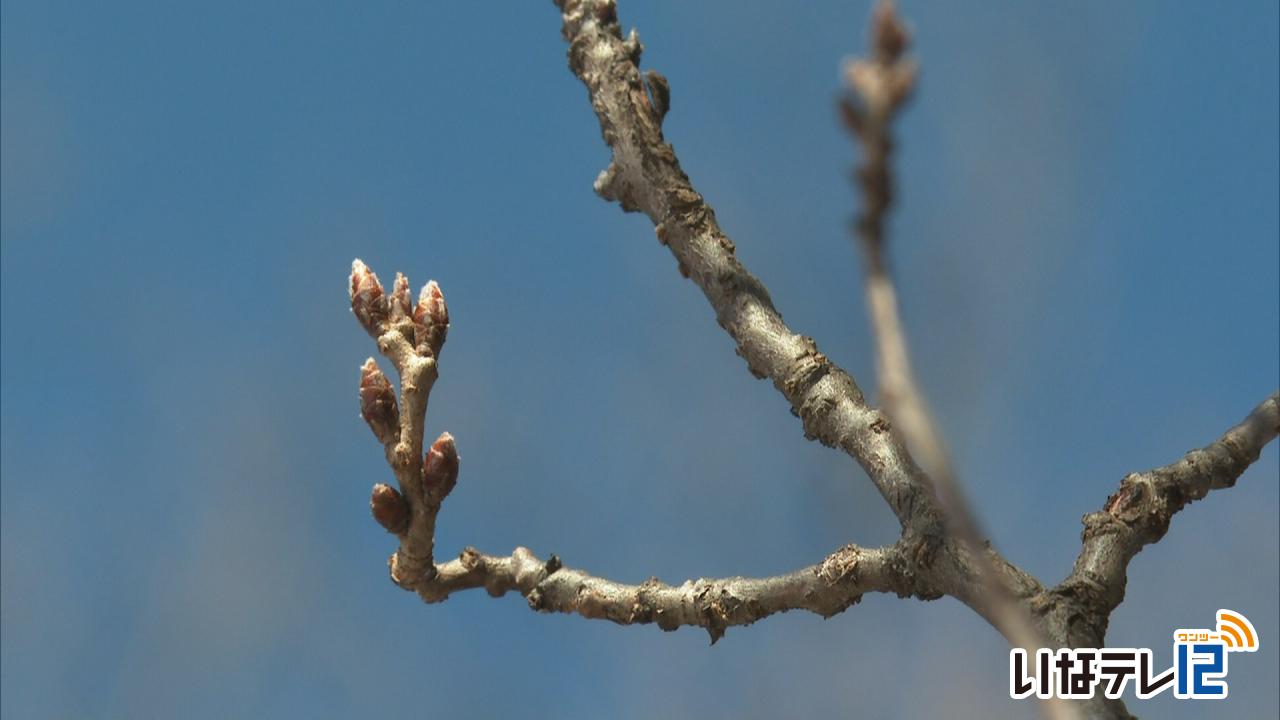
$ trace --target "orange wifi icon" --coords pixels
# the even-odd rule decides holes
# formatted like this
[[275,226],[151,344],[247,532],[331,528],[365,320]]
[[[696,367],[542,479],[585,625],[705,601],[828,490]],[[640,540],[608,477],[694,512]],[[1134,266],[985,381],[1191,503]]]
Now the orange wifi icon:
[[1258,636],[1251,622],[1241,614],[1227,609],[1218,609],[1217,616],[1219,637],[1227,647],[1228,651],[1241,652],[1252,652],[1258,650]]

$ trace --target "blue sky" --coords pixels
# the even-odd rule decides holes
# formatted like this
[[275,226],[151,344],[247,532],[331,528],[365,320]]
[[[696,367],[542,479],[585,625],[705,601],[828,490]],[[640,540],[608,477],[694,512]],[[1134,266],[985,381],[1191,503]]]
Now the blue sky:
[[[357,367],[374,349],[347,311],[344,283],[351,258],[443,285],[453,321],[427,429],[454,432],[463,458],[460,482],[441,515],[437,544],[446,555],[468,544],[502,554],[519,544],[618,580],[774,574],[815,562],[841,544],[892,542],[897,524],[861,471],[846,458],[807,441],[772,386],[752,379],[695,287],[681,278],[645,220],[595,198],[590,184],[609,159],[581,84],[569,74],[552,3],[83,3],[5,0],[0,15],[3,96],[0,345],[1,712],[7,717],[349,717],[408,711],[462,717],[691,717],[1035,715],[1004,697],[1006,654],[998,636],[958,603],[874,597],[830,620],[794,613],[732,631],[713,648],[700,630],[660,631],[530,613],[521,598],[466,594],[427,608],[385,578],[391,540],[367,517],[368,488],[391,477],[356,408]],[[1170,462],[1234,424],[1278,385],[1280,183],[1276,3],[953,3],[905,1],[924,74],[898,130],[900,204],[891,223],[893,255],[918,368],[985,524],[1005,554],[1049,583],[1070,570],[1083,514],[1100,506],[1125,473]],[[847,178],[855,155],[834,114],[842,58],[862,50],[869,3],[623,2],[619,12],[673,86],[667,138],[787,320],[869,388],[874,387],[857,254],[845,232],[856,201]],[[1262,650],[1232,663],[1224,716],[1263,717],[1280,707],[1278,457],[1272,446],[1239,483],[1178,515],[1168,537],[1137,557],[1108,642],[1166,653],[1171,629],[1209,621],[1219,606],[1243,611],[1261,632]],[[1146,716],[1197,718],[1204,707],[1166,697],[1129,706]]]

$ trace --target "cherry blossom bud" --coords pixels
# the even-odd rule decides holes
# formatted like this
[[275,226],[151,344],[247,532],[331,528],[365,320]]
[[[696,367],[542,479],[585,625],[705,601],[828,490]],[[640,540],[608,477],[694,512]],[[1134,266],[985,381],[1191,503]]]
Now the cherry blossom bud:
[[376,521],[389,532],[397,535],[403,533],[407,527],[409,516],[409,508],[404,498],[396,489],[384,484],[376,484],[372,491],[370,505],[372,514]]
[[362,367],[359,390],[361,414],[379,441],[385,444],[396,441],[399,434],[399,420],[395,394],[390,382],[380,369],[373,358],[368,358]]
[[402,274],[397,272],[389,304],[390,322],[396,323],[410,316],[412,309],[410,286],[408,279]]
[[413,311],[413,319],[415,327],[415,343],[421,353],[429,353],[434,356],[438,355],[445,341],[449,325],[449,317],[446,303],[438,284],[434,280],[427,283],[421,290],[417,304]]
[[383,287],[374,273],[361,260],[357,259],[352,262],[352,270],[350,278],[350,293],[352,310],[357,319],[370,335],[378,337],[381,333],[388,314],[387,305]]
[[452,490],[456,484],[459,471],[459,458],[453,436],[445,431],[432,445],[424,458],[423,468],[424,490],[428,497],[440,503]]

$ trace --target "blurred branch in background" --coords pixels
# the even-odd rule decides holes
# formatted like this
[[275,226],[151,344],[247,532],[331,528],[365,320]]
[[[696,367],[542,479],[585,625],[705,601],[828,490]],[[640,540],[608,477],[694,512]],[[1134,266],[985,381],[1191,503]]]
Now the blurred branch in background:
[[[1024,605],[1018,603],[1005,585],[999,582],[997,569],[987,554],[987,541],[957,479],[942,437],[914,377],[893,281],[886,262],[885,217],[893,201],[892,155],[892,121],[913,92],[918,65],[904,56],[910,42],[909,32],[898,17],[892,2],[887,0],[876,6],[871,25],[871,58],[850,61],[846,69],[846,81],[852,96],[839,104],[847,128],[863,149],[863,161],[854,176],[862,192],[863,207],[855,226],[864,251],[867,302],[876,343],[876,365],[883,408],[935,484],[946,512],[947,533],[958,540],[973,563],[979,586],[974,596],[982,606],[977,608],[1013,645],[1033,651],[1050,645]],[[1049,718],[1077,718],[1071,706],[1055,697],[1044,701]]]

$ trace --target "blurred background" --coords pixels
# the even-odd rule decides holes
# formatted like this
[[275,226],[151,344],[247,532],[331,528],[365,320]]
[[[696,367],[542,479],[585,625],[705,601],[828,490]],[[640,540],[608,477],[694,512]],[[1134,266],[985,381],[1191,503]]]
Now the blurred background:
[[[442,511],[437,540],[444,557],[469,544],[499,554],[521,545],[620,581],[782,573],[817,561],[843,543],[891,543],[898,525],[860,469],[844,456],[809,442],[773,387],[752,379],[694,284],[682,279],[646,220],[595,198],[590,185],[609,158],[583,87],[569,72],[552,3],[83,2],[5,0],[2,7],[2,622],[0,709],[5,717],[357,717],[405,713],[454,717],[1035,717],[1035,705],[1007,699],[1007,651],[997,634],[959,603],[876,596],[830,620],[795,612],[730,632],[712,648],[703,630],[662,631],[530,613],[521,597],[470,592],[430,608],[389,583],[385,562],[395,543],[368,516],[369,487],[391,476],[357,408],[358,365],[375,349],[348,312],[345,284],[352,257],[363,257],[388,283],[396,271],[441,282],[454,320],[428,417],[428,435],[453,431],[463,457],[460,484]],[[956,3],[904,1],[924,74],[898,129],[900,201],[891,225],[892,253],[917,366],[983,521],[1001,551],[1049,584],[1068,573],[1079,546],[1080,516],[1100,507],[1125,473],[1171,462],[1238,422],[1279,383],[1277,3]],[[835,116],[842,60],[864,48],[870,2],[722,2],[621,2],[620,17],[647,45],[642,65],[665,72],[673,89],[666,136],[786,318],[872,391],[874,382],[858,255],[850,239],[854,151]],[[1169,535],[1133,561],[1127,599],[1112,618],[1110,646],[1149,646],[1167,668],[1172,629],[1209,624],[1219,606],[1244,612],[1262,635],[1257,655],[1232,658],[1223,718],[1275,716],[1280,652],[1276,444],[1238,483],[1177,515]],[[1128,704],[1140,716],[1200,718],[1207,708],[1166,695]]]

